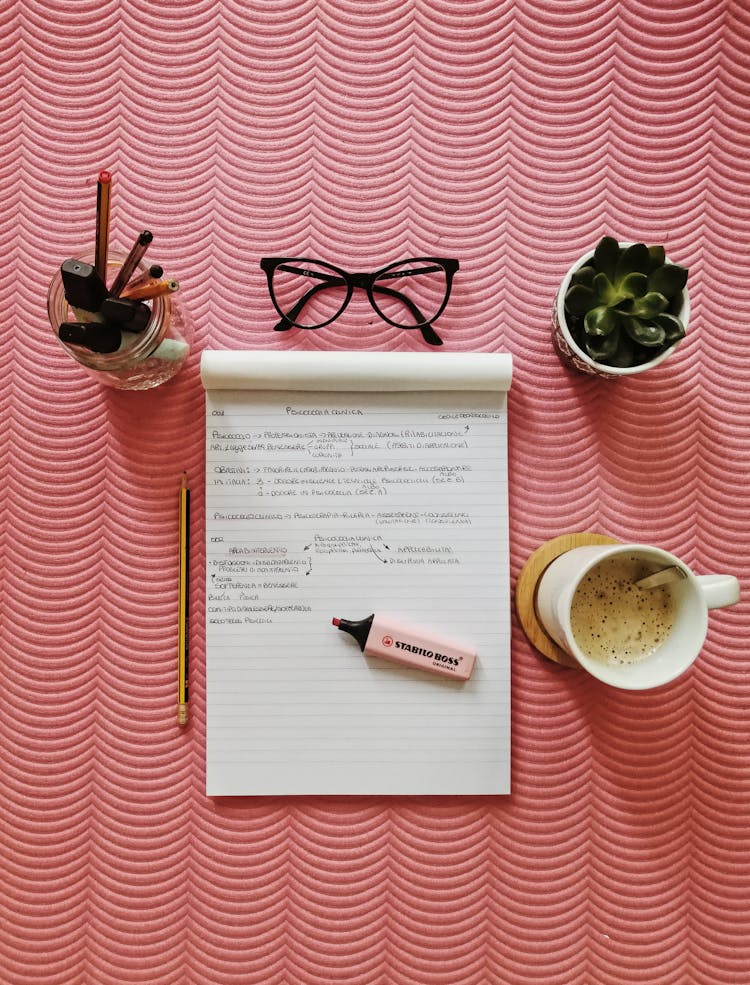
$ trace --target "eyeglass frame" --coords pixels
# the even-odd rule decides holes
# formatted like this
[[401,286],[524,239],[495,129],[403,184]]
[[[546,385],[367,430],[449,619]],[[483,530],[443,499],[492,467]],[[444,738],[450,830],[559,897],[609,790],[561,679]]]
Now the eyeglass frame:
[[[419,257],[392,262],[372,273],[362,272],[351,273],[325,261],[302,257],[264,257],[259,262],[267,277],[269,296],[281,320],[274,326],[274,331],[285,331],[295,327],[305,330],[316,330],[329,324],[341,315],[349,304],[355,288],[365,289],[372,308],[381,319],[395,327],[408,330],[419,329],[424,340],[429,344],[438,346],[444,344],[431,325],[444,311],[450,296],[453,278],[459,267],[459,261],[451,258]],[[425,318],[412,300],[401,293],[378,284],[377,280],[394,267],[406,263],[426,263],[438,266],[446,275],[445,294],[436,314],[429,319]],[[315,285],[299,299],[288,312],[284,312],[277,301],[273,287],[273,273],[283,265],[288,263],[303,264],[314,264],[332,271],[342,281]],[[295,318],[315,293],[328,287],[345,287],[346,297],[336,313],[325,321],[313,326],[299,324]],[[418,320],[416,324],[404,325],[385,315],[378,307],[373,296],[374,292],[384,293],[397,298],[409,308]],[[299,270],[294,272],[306,277],[324,279],[323,273]],[[406,270],[387,274],[393,278],[408,276],[416,271]]]

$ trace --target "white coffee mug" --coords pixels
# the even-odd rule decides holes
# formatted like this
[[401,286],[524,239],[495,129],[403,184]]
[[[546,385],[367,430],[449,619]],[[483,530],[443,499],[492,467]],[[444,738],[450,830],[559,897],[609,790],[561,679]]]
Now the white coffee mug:
[[[680,675],[694,662],[704,643],[708,627],[708,609],[730,606],[739,600],[739,582],[732,575],[695,575],[679,558],[658,548],[639,543],[575,547],[556,558],[543,573],[537,588],[536,612],[547,634],[583,668],[596,678],[612,686],[633,690],[649,689],[667,683]],[[614,570],[632,571],[635,564],[640,566],[641,573],[674,568],[673,581],[659,588],[649,589],[614,588]],[[653,645],[632,657],[622,642],[622,612],[643,614],[647,644],[650,631]],[[641,625],[627,628],[627,633],[644,631]],[[585,611],[593,622],[584,629]],[[579,640],[574,633],[573,622],[579,627]],[[584,609],[586,594],[593,597]],[[574,599],[580,586],[581,592],[574,607]],[[608,648],[608,660],[601,656]]]

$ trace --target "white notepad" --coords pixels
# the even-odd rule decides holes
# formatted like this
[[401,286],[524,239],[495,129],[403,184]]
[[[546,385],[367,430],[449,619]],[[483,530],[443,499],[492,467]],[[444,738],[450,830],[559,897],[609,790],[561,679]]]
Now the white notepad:
[[[206,509],[207,605],[206,617],[207,795],[440,795],[509,793],[510,780],[510,611],[507,467],[507,391],[511,382],[511,357],[503,354],[204,351],[200,375],[206,390]],[[333,627],[332,618],[361,619],[377,611],[474,645],[479,655],[471,680],[460,682],[363,655],[353,638]]]

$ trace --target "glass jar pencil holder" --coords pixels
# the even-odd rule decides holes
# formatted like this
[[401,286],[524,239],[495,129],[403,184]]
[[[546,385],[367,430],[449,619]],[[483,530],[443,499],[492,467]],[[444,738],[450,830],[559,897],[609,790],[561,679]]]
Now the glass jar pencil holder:
[[[139,332],[122,331],[119,346],[113,352],[96,352],[83,345],[61,340],[59,333],[61,324],[72,321],[97,323],[102,320],[95,314],[72,308],[67,301],[60,268],[50,282],[47,299],[48,316],[52,330],[59,344],[90,376],[104,385],[118,389],[143,390],[155,387],[172,378],[180,369],[188,357],[194,334],[192,321],[185,307],[175,294],[163,294],[148,300],[150,315],[144,328]],[[107,282],[111,283],[125,259],[125,255],[114,252],[109,255],[107,263]],[[93,254],[84,252],[76,255],[83,263],[93,263]],[[142,262],[134,273],[144,273],[149,267]]]

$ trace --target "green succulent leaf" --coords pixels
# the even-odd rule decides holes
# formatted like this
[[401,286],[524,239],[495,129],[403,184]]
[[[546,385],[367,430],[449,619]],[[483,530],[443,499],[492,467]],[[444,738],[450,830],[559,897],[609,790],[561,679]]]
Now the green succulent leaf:
[[611,282],[614,280],[616,267],[620,254],[620,247],[618,241],[612,237],[604,236],[598,243],[594,253],[593,264],[597,271],[605,274]]
[[651,348],[662,346],[666,337],[666,333],[664,328],[654,322],[646,322],[630,316],[622,316],[622,323],[626,333],[637,344]]
[[666,310],[669,302],[666,297],[659,293],[654,291],[650,291],[641,297],[634,299],[630,313],[638,318],[651,320]]
[[637,355],[637,348],[629,337],[625,332],[620,332],[618,338],[618,344],[614,353],[607,361],[609,365],[616,367],[628,367],[634,365],[638,362]]
[[648,270],[649,273],[665,263],[665,251],[663,245],[649,246],[648,249],[650,260]]
[[601,337],[610,335],[617,328],[618,320],[616,313],[611,308],[601,305],[590,310],[586,315],[584,321],[584,327],[587,335],[592,336]]
[[685,336],[685,329],[681,320],[675,316],[667,313],[663,313],[658,315],[653,321],[665,330],[665,343],[672,344]]
[[649,269],[650,257],[648,249],[644,243],[635,243],[623,250],[617,262],[615,273],[615,283],[617,284],[629,274],[636,272],[644,273]]
[[586,351],[591,358],[598,362],[608,363],[618,350],[619,338],[619,333],[613,333],[607,336],[599,337],[593,339],[587,338],[585,345]]
[[565,296],[565,306],[568,312],[573,315],[582,316],[593,307],[597,304],[593,290],[589,287],[582,284],[575,284],[568,289]]
[[618,300],[618,294],[613,284],[605,273],[600,272],[595,275],[592,286],[595,297],[598,303],[604,305],[612,305]]
[[570,283],[573,285],[578,284],[591,287],[596,271],[594,267],[590,265],[584,265],[572,273]]
[[633,272],[624,277],[618,286],[620,295],[624,294],[631,298],[639,298],[646,294],[648,287],[648,279],[645,273],[637,272]]
[[688,272],[687,268],[672,264],[664,264],[649,274],[649,290],[656,291],[669,299],[674,297],[682,291],[687,282]]
[[616,304],[612,306],[616,312],[624,314],[631,314],[635,303],[635,299],[630,297],[622,297]]

